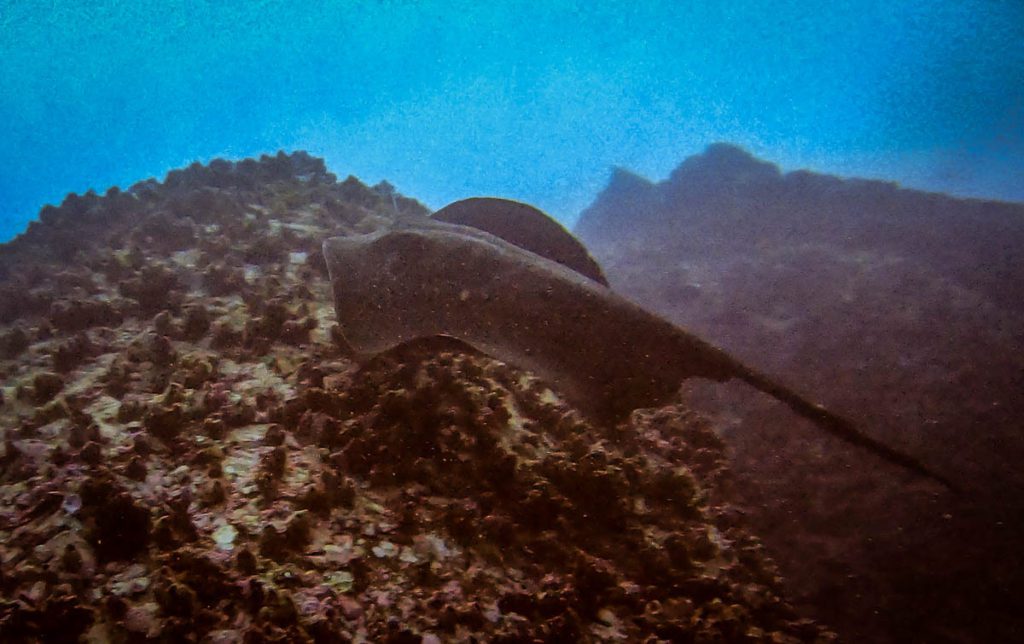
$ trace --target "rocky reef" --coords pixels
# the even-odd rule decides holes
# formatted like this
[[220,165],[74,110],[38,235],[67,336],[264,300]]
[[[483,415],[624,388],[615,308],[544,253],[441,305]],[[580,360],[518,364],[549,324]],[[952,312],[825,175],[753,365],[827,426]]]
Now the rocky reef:
[[606,189],[583,214],[576,231],[601,263],[613,288],[795,387],[812,387],[824,403],[879,440],[905,450],[935,466],[965,490],[959,497],[913,481],[820,435],[770,402],[736,389],[691,387],[687,404],[715,417],[729,444],[740,502],[781,566],[792,600],[852,641],[1013,641],[1024,631],[1024,620],[1010,598],[1024,595],[1024,561],[1018,544],[1024,539],[1021,417],[1024,356],[1024,205],[954,198],[904,189],[890,183],[832,177],[801,171],[786,173],[734,146],[718,144],[683,162],[664,182],[651,182],[625,170],[616,171]]
[[383,217],[427,215],[420,203],[350,177],[339,183],[318,160],[300,152],[237,162],[217,160],[102,195],[70,195],[60,207],[46,207],[26,233],[0,248],[0,431],[0,641],[414,642],[468,641],[831,641],[833,634],[791,608],[774,564],[733,503],[736,493],[723,442],[709,421],[679,404],[638,411],[618,426],[598,426],[586,420],[540,380],[486,356],[426,342],[359,366],[351,360],[336,328],[320,244],[326,237],[364,232]]

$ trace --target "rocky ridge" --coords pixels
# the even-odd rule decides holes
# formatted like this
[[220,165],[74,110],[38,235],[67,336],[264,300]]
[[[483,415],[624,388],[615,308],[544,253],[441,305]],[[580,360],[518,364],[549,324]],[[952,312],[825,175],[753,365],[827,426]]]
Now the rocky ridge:
[[833,635],[788,606],[775,566],[729,502],[734,494],[721,440],[707,421],[681,406],[639,411],[619,427],[592,426],[537,379],[483,356],[425,344],[357,368],[337,340],[320,244],[326,236],[366,232],[382,217],[427,215],[426,208],[383,185],[370,188],[351,177],[339,183],[318,158],[280,153],[275,157],[194,166],[105,195],[70,195],[60,207],[46,207],[25,234],[0,248],[0,428],[3,434],[0,481],[0,639],[7,641],[391,641],[830,641]]
[[1024,627],[1010,598],[1024,593],[1024,563],[1015,544],[1021,540],[1024,443],[1020,436],[1024,355],[1024,205],[952,198],[902,189],[891,183],[837,178],[801,171],[786,173],[732,145],[718,144],[683,162],[664,182],[654,183],[624,170],[615,171],[608,186],[581,218],[575,231],[598,259],[615,289],[794,386],[806,390],[880,440],[914,454],[959,483],[966,491],[958,498],[911,480],[824,437],[767,401],[737,389],[690,387],[689,403],[716,417],[725,434],[750,518],[779,560],[794,599],[853,641],[1006,641],[1018,638]]

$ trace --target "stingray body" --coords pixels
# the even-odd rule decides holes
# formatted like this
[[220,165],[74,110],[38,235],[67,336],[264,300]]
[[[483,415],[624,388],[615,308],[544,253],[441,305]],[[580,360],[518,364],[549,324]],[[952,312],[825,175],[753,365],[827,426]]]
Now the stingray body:
[[324,244],[339,324],[355,352],[367,358],[428,336],[450,336],[496,358],[537,374],[579,409],[600,422],[616,423],[638,408],[663,404],[678,392],[682,381],[692,376],[721,381],[737,378],[775,397],[831,433],[866,448],[890,462],[951,485],[911,457],[894,450],[857,431],[848,421],[813,403],[706,342],[614,293],[609,288],[563,265],[476,228],[429,219],[400,221],[369,234],[328,239]]

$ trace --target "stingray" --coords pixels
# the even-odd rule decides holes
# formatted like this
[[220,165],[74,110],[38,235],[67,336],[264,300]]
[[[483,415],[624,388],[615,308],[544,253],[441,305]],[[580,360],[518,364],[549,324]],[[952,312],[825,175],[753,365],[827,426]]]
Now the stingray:
[[[865,435],[850,422],[741,362],[718,348],[613,292],[609,287],[569,266],[517,245],[489,231],[465,225],[420,217],[398,219],[371,233],[327,239],[323,248],[329,271],[339,326],[358,360],[363,361],[430,338],[445,338],[538,375],[584,414],[601,423],[614,424],[626,419],[634,409],[663,405],[677,394],[684,380],[695,377],[721,382],[737,379],[776,398],[824,430],[891,463],[954,488],[952,483],[914,458]],[[484,227],[500,232],[484,218]]]

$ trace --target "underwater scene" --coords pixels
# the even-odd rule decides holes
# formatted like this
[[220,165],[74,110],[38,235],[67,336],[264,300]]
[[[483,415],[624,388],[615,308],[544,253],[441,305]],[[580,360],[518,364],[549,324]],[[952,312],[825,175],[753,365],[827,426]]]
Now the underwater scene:
[[281,2],[0,0],[0,546],[0,642],[414,643],[473,642],[1024,642],[1024,20],[1024,4],[989,0],[805,2],[474,2],[395,0]]

